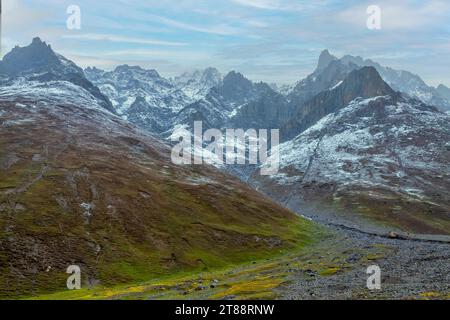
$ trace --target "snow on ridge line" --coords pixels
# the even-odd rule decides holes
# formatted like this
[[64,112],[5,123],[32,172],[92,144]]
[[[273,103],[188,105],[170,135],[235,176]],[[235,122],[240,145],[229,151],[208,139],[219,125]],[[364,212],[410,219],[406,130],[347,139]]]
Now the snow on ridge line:
[[19,97],[32,100],[39,100],[47,102],[62,104],[69,104],[80,107],[81,106],[87,109],[95,110],[112,115],[112,113],[100,105],[93,95],[83,88],[68,81],[52,81],[44,83],[36,81],[25,81],[19,80],[8,86],[0,87],[0,100],[8,100]]

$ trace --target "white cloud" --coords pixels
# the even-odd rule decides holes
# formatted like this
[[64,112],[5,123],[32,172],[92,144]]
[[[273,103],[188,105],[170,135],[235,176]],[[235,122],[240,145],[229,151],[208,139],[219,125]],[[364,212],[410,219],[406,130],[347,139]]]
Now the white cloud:
[[103,54],[103,56],[111,57],[134,58],[141,58],[145,59],[152,58],[169,59],[167,58],[178,59],[183,61],[190,60],[196,60],[200,61],[204,59],[209,58],[209,54],[203,52],[195,51],[194,52],[190,51],[182,50],[184,51],[176,50],[172,51],[168,50],[156,50],[134,49],[129,49],[125,50],[109,51]]
[[155,40],[139,38],[127,37],[118,36],[105,34],[68,34],[61,37],[68,39],[84,40],[93,41],[104,41],[125,43],[142,44],[150,45],[173,46],[183,46],[187,44],[180,42],[175,42]]
[[240,30],[223,24],[221,25],[201,26],[190,24],[178,21],[164,17],[155,15],[152,15],[153,21],[161,23],[165,25],[180,29],[204,33],[222,35],[232,35],[239,34]]
[[277,10],[282,8],[279,2],[280,1],[268,0],[231,0],[234,2],[241,5],[252,7],[260,9],[273,9]]
[[322,6],[328,2],[327,0],[304,1],[303,3],[298,3],[301,1],[283,0],[230,0],[236,4],[253,8],[261,9],[266,10],[294,11],[300,11],[308,9],[313,9]]

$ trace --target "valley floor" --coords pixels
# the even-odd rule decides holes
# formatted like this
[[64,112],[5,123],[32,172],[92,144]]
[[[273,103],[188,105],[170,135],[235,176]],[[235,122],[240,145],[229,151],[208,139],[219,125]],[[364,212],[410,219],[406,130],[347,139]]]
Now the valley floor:
[[[347,268],[326,277],[322,277],[312,274],[309,278],[300,271],[297,275],[290,278],[291,282],[278,290],[279,297],[283,299],[426,299],[430,298],[441,299],[450,299],[450,243],[425,240],[408,240],[392,239],[338,226],[334,226],[337,236],[329,241],[330,247],[341,247],[341,251],[346,258]],[[370,291],[366,287],[367,276],[366,271],[370,265],[378,265],[381,269],[381,290]],[[375,254],[363,255],[368,250],[373,250],[378,247]],[[342,252],[346,246],[348,249]]]
[[[362,299],[450,299],[450,243],[436,241],[392,239],[338,226],[329,226],[329,231],[320,235],[322,240],[307,248],[268,260],[257,261],[230,269],[194,274],[178,275],[145,283],[111,288],[101,288],[83,289],[79,291],[70,291],[38,297],[42,299],[231,299]],[[367,276],[366,271],[370,265],[377,265],[381,268],[382,290],[369,291],[366,286]]]

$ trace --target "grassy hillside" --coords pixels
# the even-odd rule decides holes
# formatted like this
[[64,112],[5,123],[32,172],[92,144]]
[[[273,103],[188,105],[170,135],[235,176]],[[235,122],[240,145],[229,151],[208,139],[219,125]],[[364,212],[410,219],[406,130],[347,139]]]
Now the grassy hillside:
[[258,194],[235,179],[212,168],[173,166],[170,160],[170,150],[155,139],[143,134],[119,119],[93,109],[88,110],[72,105],[47,105],[34,101],[0,102],[0,298],[26,297],[65,290],[67,275],[64,270],[72,264],[81,266],[84,287],[100,285],[108,286],[145,281],[164,276],[187,272],[212,270],[276,255],[293,248],[302,247],[313,241],[312,235],[316,227]]

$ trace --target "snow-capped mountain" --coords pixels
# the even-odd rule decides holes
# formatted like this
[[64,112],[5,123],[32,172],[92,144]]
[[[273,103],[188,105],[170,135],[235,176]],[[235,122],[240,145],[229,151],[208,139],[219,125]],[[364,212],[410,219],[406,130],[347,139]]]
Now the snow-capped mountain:
[[0,96],[5,99],[9,99],[13,100],[18,97],[22,100],[32,104],[35,101],[43,101],[42,104],[53,105],[51,104],[63,105],[70,101],[86,109],[93,109],[106,111],[111,113],[98,99],[85,89],[68,81],[49,81],[44,83],[37,81],[28,81],[21,79],[4,86],[0,86]]
[[158,133],[165,131],[171,127],[171,119],[184,107],[194,101],[186,95],[170,81],[160,76],[156,70],[147,70],[137,66],[122,65],[117,67],[115,70],[108,72],[94,68],[87,68],[85,71],[87,78],[97,85],[103,93],[109,97],[117,113],[124,118],[137,125],[151,132]]
[[359,68],[354,65],[351,69],[338,61],[332,61],[328,66],[316,72],[298,85],[291,94],[287,97],[273,91],[268,90],[257,99],[241,106],[233,112],[232,123],[235,127],[252,128],[279,128],[282,142],[289,140],[313,125],[323,117],[345,106],[351,101],[359,97],[368,98],[374,96],[392,94],[393,90],[385,83],[373,67],[367,67]]
[[195,121],[204,121],[204,128],[224,128],[236,115],[239,109],[250,103],[258,101],[268,94],[277,94],[268,84],[262,83],[254,83],[246,78],[240,73],[231,70],[224,78],[221,84],[210,89],[208,94],[202,99],[185,107],[177,116],[174,124],[192,126]]
[[419,76],[408,71],[394,69],[380,65],[380,64],[369,59],[364,59],[357,56],[346,55],[339,60],[346,64],[361,66],[370,66],[375,67],[385,81],[396,91],[400,91],[420,100],[424,103],[438,107],[442,110],[450,110],[450,99],[443,98],[434,87],[427,85]]
[[134,124],[150,132],[161,133],[171,129],[177,122],[173,120],[183,108],[205,97],[213,87],[220,85],[222,81],[222,77],[216,68],[208,68],[203,71],[196,71],[192,73],[186,73],[172,80],[164,78],[155,70],[147,70],[137,66],[122,65],[112,71],[108,72],[95,68],[86,68],[85,73],[87,78],[97,85],[103,93],[109,97],[117,113]]
[[339,59],[331,54],[328,50],[324,50],[320,55],[318,65],[315,71],[310,75],[296,84],[292,91],[287,94],[288,99],[294,103],[301,104],[316,94],[322,91],[332,87],[344,79],[347,74],[356,69],[366,66],[374,67],[380,74],[384,81],[390,85],[394,90],[403,92],[428,104],[436,106],[445,111],[450,110],[450,100],[446,95],[442,95],[443,88],[439,90],[427,85],[419,76],[407,71],[397,70],[383,66],[369,59],[366,60],[358,56],[346,55]]
[[172,80],[175,86],[185,93],[191,100],[196,101],[201,99],[205,97],[209,92],[211,88],[215,87],[220,85],[223,79],[221,73],[215,68],[209,67],[202,71],[198,70],[192,72],[188,72],[184,73],[180,76],[176,77]]
[[396,93],[392,90],[388,95],[376,96],[369,98],[356,98],[344,107],[329,114],[295,138],[280,145],[280,172],[268,179],[255,174],[252,178],[252,183],[260,190],[298,211],[311,210],[316,213],[324,212],[324,208],[340,213],[342,218],[359,223],[369,220],[380,226],[385,225],[395,226],[404,230],[422,233],[444,233],[449,230],[450,212],[450,150],[447,145],[450,138],[450,116],[415,99]]
[[324,51],[320,56],[316,70],[306,78],[298,83],[287,96],[273,91],[268,91],[258,99],[241,106],[235,110],[232,123],[238,126],[258,128],[281,128],[281,138],[284,142],[294,137],[318,121],[324,116],[344,106],[350,101],[360,96],[372,98],[377,90],[389,94],[392,90],[384,82],[374,68],[361,68],[354,64],[345,64],[330,55],[328,51]]
[[[82,88],[85,90],[84,95],[89,95],[91,100],[95,103],[112,112],[114,111],[110,101],[104,94],[85,77],[83,70],[71,61],[53,51],[50,45],[48,45],[39,38],[34,38],[31,44],[26,47],[15,47],[12,51],[5,55],[2,61],[0,61],[0,86],[5,87],[11,87],[11,93],[23,86],[25,91],[31,94],[34,89],[35,94],[45,94],[45,90],[48,90],[48,94],[58,94],[58,82],[65,82],[61,84],[66,87],[71,86],[75,88],[75,91],[79,91],[78,88]],[[61,90],[64,95],[67,91]]]
[[328,50],[324,50],[320,55],[318,64],[316,70],[304,79],[298,82],[291,91],[286,94],[287,98],[293,103],[297,104],[301,104],[311,98],[316,94],[327,89],[331,88],[336,85],[345,78],[347,74],[356,69],[366,66],[374,67],[380,74],[384,81],[390,85],[394,90],[403,92],[428,104],[436,106],[445,111],[450,110],[450,98],[441,92],[445,92],[445,85],[439,89],[427,85],[419,76],[407,71],[396,70],[388,67],[385,67],[369,59],[366,60],[357,56],[346,55],[339,59],[331,54]]
[[304,79],[298,82],[287,96],[287,98],[292,105],[299,106],[319,93],[334,87],[341,83],[347,76],[350,72],[358,68],[355,64],[345,64],[340,61],[329,53],[327,49],[321,53],[316,70]]
[[[1,267],[0,297],[29,296],[40,290],[63,291],[66,287],[66,281],[55,281],[75,260],[83,271],[83,282],[115,286],[127,281],[137,281],[144,275],[157,278],[184,270],[196,271],[208,265],[227,267],[230,261],[246,261],[258,250],[276,254],[292,246],[298,231],[291,231],[293,222],[305,228],[302,234],[310,230],[309,222],[300,220],[293,213],[263,197],[234,177],[225,174],[209,166],[177,166],[171,162],[170,147],[103,108],[88,108],[77,99],[73,100],[73,90],[88,92],[79,86],[59,87],[58,95],[67,97],[66,101],[53,101],[53,91],[30,90],[25,86],[12,92],[5,89],[0,93],[0,220],[2,226],[0,245],[2,256],[9,262]],[[122,260],[131,268],[139,269],[139,276],[135,277],[115,266]],[[30,96],[28,91],[41,92],[40,96]],[[217,231],[224,220],[227,228]],[[302,241],[310,241],[306,235]]]
[[[352,71],[342,80],[328,90],[324,90],[302,104],[294,104],[290,106],[290,116],[287,122],[281,124],[281,130],[283,141],[289,140],[316,123],[325,116],[336,111],[345,106],[351,101],[359,97],[364,98],[387,95],[392,95],[394,92],[382,79],[374,67],[364,67]],[[329,66],[335,65],[333,61]]]
[[[313,214],[329,212],[342,214],[338,221],[346,220],[351,224],[362,226],[393,227],[420,233],[445,233],[449,228],[450,199],[448,193],[450,186],[450,151],[447,144],[450,139],[450,116],[410,96],[396,91],[387,84],[373,66],[360,67],[350,61],[345,62],[329,56],[329,52],[323,52],[315,72],[305,80],[300,82],[287,97],[288,102],[284,116],[289,115],[286,122],[280,121],[281,139],[285,142],[278,148],[281,161],[279,173],[269,178],[253,173],[248,180],[259,190],[299,212],[306,211]],[[281,109],[278,105],[276,117],[280,119]]]

